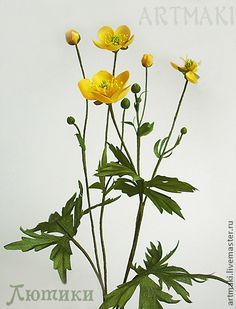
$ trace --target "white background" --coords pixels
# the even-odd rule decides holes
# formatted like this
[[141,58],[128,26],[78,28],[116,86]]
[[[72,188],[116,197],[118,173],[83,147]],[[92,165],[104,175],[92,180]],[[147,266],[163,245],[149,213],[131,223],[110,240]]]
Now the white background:
[[[1,227],[1,258],[0,307],[4,309],[12,294],[11,284],[25,284],[24,289],[37,290],[45,289],[94,290],[94,303],[53,302],[25,302],[15,301],[12,308],[55,308],[97,308],[101,302],[101,296],[97,282],[85,259],[75,248],[72,260],[73,271],[68,274],[68,286],[62,285],[48,258],[49,252],[27,253],[4,251],[3,245],[21,238],[19,227],[29,228],[46,219],[50,213],[61,208],[69,197],[77,190],[77,180],[83,178],[80,160],[80,151],[74,136],[74,130],[66,124],[67,115],[74,115],[81,124],[84,114],[84,101],[76,86],[81,76],[74,48],[65,44],[64,33],[70,28],[76,28],[81,34],[80,48],[86,72],[89,77],[101,69],[112,70],[112,53],[94,47],[92,43],[98,29],[104,25],[116,27],[122,24],[128,24],[135,35],[134,42],[127,51],[121,52],[118,58],[117,73],[127,69],[131,72],[131,82],[143,83],[144,71],[139,62],[143,53],[153,53],[156,62],[150,70],[150,91],[146,120],[155,122],[155,132],[143,139],[142,169],[144,177],[149,177],[156,160],[152,151],[155,141],[167,135],[184,82],[182,75],[170,67],[169,61],[180,61],[179,57],[189,56],[202,62],[199,73],[201,77],[199,84],[189,86],[175,132],[176,137],[181,126],[186,126],[189,132],[172,157],[162,163],[160,175],[176,176],[198,187],[199,191],[193,194],[178,195],[176,199],[182,207],[186,220],[166,214],[161,215],[151,203],[147,205],[136,258],[136,262],[141,262],[149,242],[162,241],[165,252],[169,252],[180,239],[180,246],[172,260],[173,264],[184,267],[191,272],[212,273],[225,277],[227,265],[227,221],[235,218],[234,190],[235,158],[235,90],[236,18],[229,24],[217,23],[214,7],[235,7],[233,1],[175,1],[118,1],[40,0],[0,0],[0,35],[1,39],[0,60],[0,94],[1,110],[0,114],[1,166],[0,209]],[[110,290],[121,283],[132,239],[137,203],[137,198],[124,199],[107,208],[105,219],[106,241],[108,246],[109,282]],[[202,285],[195,284],[190,290],[193,304],[179,303],[174,308],[210,309],[227,309],[227,287],[217,282],[210,281]],[[88,156],[90,175],[94,174],[103,144],[106,106],[96,106],[91,103],[88,136]],[[205,6],[212,19],[211,25],[207,16],[198,23],[192,19],[185,25],[181,16],[174,25],[173,17],[168,10],[174,6],[191,9],[197,8],[200,15]],[[89,220],[85,220],[77,238],[91,251]],[[168,25],[155,24],[155,7],[164,7],[167,11]],[[131,129],[127,127],[127,134],[133,155],[136,152]],[[145,7],[149,15],[149,21],[140,18]],[[112,127],[110,141],[118,143]],[[114,104],[115,114],[120,115],[120,104]],[[126,308],[137,308],[135,298]],[[92,198],[94,203],[99,202],[99,195]],[[225,19],[230,21],[225,12]]]

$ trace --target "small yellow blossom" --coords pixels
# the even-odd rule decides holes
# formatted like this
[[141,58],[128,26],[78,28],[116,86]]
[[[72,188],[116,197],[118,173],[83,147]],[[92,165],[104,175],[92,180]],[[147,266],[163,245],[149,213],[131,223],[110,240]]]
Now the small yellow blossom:
[[77,45],[79,43],[80,39],[80,35],[76,30],[70,29],[72,30],[67,31],[65,35],[67,43],[70,45]]
[[181,67],[176,64],[171,62],[172,67],[178,70],[182,73],[183,73],[186,79],[192,83],[197,83],[199,78],[200,78],[198,74],[195,73],[197,72],[200,64],[200,62],[198,62],[198,63],[193,60],[189,58],[185,58],[184,60],[183,58],[184,63],[185,64]]
[[99,41],[93,41],[96,46],[102,49],[106,49],[111,51],[116,52],[121,49],[126,49],[132,42],[134,38],[134,35],[131,36],[131,33],[129,27],[125,25],[121,25],[123,26],[120,26],[114,31],[111,27],[107,26],[102,27],[98,32],[98,35]]
[[115,77],[106,71],[100,71],[93,76],[92,80],[86,79],[79,81],[78,86],[82,94],[86,99],[91,100],[99,101],[103,103],[110,104],[118,101],[124,98],[128,92],[131,86],[125,86],[129,78],[129,72],[125,71]]
[[144,54],[141,61],[142,65],[147,68],[147,67],[151,67],[153,64],[153,55],[149,54]]

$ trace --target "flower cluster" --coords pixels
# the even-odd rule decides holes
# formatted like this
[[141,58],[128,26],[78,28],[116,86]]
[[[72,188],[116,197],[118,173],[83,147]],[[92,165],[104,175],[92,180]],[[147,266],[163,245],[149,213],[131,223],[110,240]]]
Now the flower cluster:
[[[126,86],[130,75],[128,71],[122,72],[117,77],[104,70],[101,70],[90,79],[86,78],[78,82],[78,86],[84,98],[94,101],[98,104],[103,104],[101,103],[110,104],[122,100],[126,95],[130,89],[130,86]],[[93,42],[98,48],[107,50],[117,54],[121,50],[126,50],[133,41],[135,36],[131,34],[129,27],[125,25],[121,25],[115,30],[108,26],[103,26],[98,32],[98,40],[93,40]],[[172,67],[180,71],[184,76],[186,80],[192,83],[197,83],[199,77],[196,73],[200,64],[189,58],[185,58],[183,67],[171,62]],[[80,34],[74,30],[69,30],[66,34],[66,40],[68,44],[77,46],[80,40]],[[141,60],[142,66],[146,69],[150,68],[154,62],[152,54],[144,54]]]

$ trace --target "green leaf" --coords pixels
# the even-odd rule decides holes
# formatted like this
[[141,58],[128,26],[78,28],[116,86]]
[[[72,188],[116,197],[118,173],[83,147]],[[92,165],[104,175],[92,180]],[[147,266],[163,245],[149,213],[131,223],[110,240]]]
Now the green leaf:
[[133,122],[129,121],[126,121],[122,122],[133,127],[136,133],[136,128]]
[[[183,268],[174,266],[169,266],[167,262],[172,255],[177,251],[178,245],[168,254],[162,259],[162,247],[160,242],[156,248],[152,242],[149,249],[147,247],[146,260],[144,260],[145,268],[138,266],[133,266],[133,270],[138,274],[137,278],[142,278],[146,276],[154,275],[160,282],[160,289],[163,290],[163,282],[169,290],[172,289],[183,298],[186,302],[191,303],[189,292],[182,286],[179,282],[189,285],[192,285],[192,281],[202,283],[209,279],[214,279],[226,283],[229,283],[225,280],[216,276],[208,275],[195,274],[191,274]],[[162,301],[169,301],[178,302],[169,298],[170,294],[164,295]],[[154,286],[150,281],[145,280],[143,284],[145,285],[145,290],[149,285]],[[157,299],[161,301],[160,297]],[[149,291],[151,288],[149,286]],[[158,289],[158,287],[155,288]]]
[[184,217],[182,213],[181,214],[181,209],[177,203],[169,197],[161,193],[155,191],[149,188],[145,188],[144,194],[151,200],[161,213],[162,213],[164,209],[167,212],[172,215],[174,211],[177,215],[184,219]]
[[185,182],[179,181],[178,178],[174,178],[163,176],[158,175],[151,180],[145,183],[147,187],[154,187],[164,191],[176,193],[187,192],[193,192],[197,189],[191,185]]
[[125,178],[120,178],[116,180],[114,188],[115,190],[119,190],[123,192],[122,193],[126,194],[130,197],[131,197],[140,193],[140,189],[138,185],[136,183],[129,179]]
[[103,189],[100,182],[96,182],[92,184],[92,186],[91,184],[89,188],[92,189],[96,189],[103,190]]
[[53,249],[51,253],[50,258],[53,262],[54,268],[55,269],[57,270],[62,282],[65,283],[67,282],[67,270],[71,270],[70,255],[71,257],[72,253],[70,246],[70,240],[65,236],[58,241],[56,246]]
[[161,139],[160,139],[155,143],[154,148],[154,153],[158,159],[159,157],[160,159],[161,154],[159,152],[159,145],[161,141]]
[[154,122],[152,123],[147,122],[143,124],[142,124],[140,128],[138,130],[138,136],[143,137],[141,136],[145,136],[149,134],[153,131],[154,126]]
[[130,299],[134,293],[139,283],[139,281],[137,280],[133,280],[131,281],[126,283],[119,286],[118,287],[117,289],[105,296],[105,302],[98,308],[100,309],[104,309],[115,308],[115,307],[119,308],[123,308]]
[[135,172],[135,168],[132,163],[131,163],[129,159],[119,148],[120,147],[116,147],[111,144],[109,144],[109,147],[111,151],[112,151],[114,155],[117,159],[122,165],[127,167]]
[[140,281],[140,288],[139,305],[139,309],[163,309],[162,304],[161,306],[160,302],[170,303],[168,304],[174,304],[179,302],[179,300],[174,300],[172,296],[172,295],[169,294],[161,290],[160,286],[156,284],[153,280],[146,276],[141,280]]
[[105,147],[103,151],[101,163],[101,167],[105,167],[107,164],[107,147]]
[[76,136],[78,140],[79,144],[83,151],[87,150],[86,149],[85,143],[83,137],[82,137],[80,132],[79,131],[76,135]]
[[120,200],[121,195],[119,196],[118,196],[114,198],[109,198],[103,202],[97,204],[93,206],[89,209],[84,210],[83,214],[87,214],[91,212],[92,210],[102,206],[106,206],[106,205],[116,202],[119,198]]
[[74,234],[76,234],[81,221],[81,219],[83,215],[82,207],[83,197],[83,187],[81,182],[79,180],[79,190],[80,188],[79,197],[75,200],[74,205]]
[[26,252],[32,250],[39,251],[52,245],[56,244],[60,237],[59,236],[55,236],[44,233],[40,235],[29,230],[25,230],[21,228],[22,232],[31,237],[22,237],[20,241],[13,242],[4,246],[5,249],[10,250],[21,250],[22,252]]
[[163,149],[164,149],[166,144],[168,140],[168,137],[166,137],[162,140],[160,139],[155,143],[154,148],[154,152],[157,158],[160,158],[163,154]]
[[[39,251],[48,247],[54,245],[51,253],[50,258],[54,263],[54,270],[56,268],[63,283],[66,283],[66,272],[71,269],[70,258],[72,253],[70,247],[70,242],[73,236],[77,233],[77,229],[80,224],[80,221],[83,215],[82,206],[83,189],[81,181],[79,182],[79,186],[80,192],[78,198],[75,194],[70,198],[62,209],[62,213],[61,215],[57,212],[50,215],[48,221],[39,223],[35,228],[24,230],[21,227],[21,231],[29,237],[22,237],[21,241],[14,242],[5,246],[5,249],[12,250],[20,250],[24,252],[31,250]],[[62,234],[62,236],[57,236],[50,234],[54,232]],[[35,233],[40,230],[41,234]]]
[[160,303],[161,302],[169,303],[171,304],[179,302],[179,300],[173,300],[171,295],[161,290],[161,287],[155,283],[152,279],[148,278],[148,276],[143,275],[141,276],[137,276],[132,280],[126,283],[121,285],[115,290],[110,293],[105,297],[105,302],[98,308],[100,309],[119,308],[123,308],[132,297],[137,287],[141,288],[140,289],[139,300],[139,309],[158,309],[163,308]]
[[121,164],[114,162],[110,162],[103,168],[98,168],[98,173],[94,174],[99,177],[110,176],[123,176],[128,175],[132,177],[133,177],[134,180],[140,179],[140,177],[131,169]]

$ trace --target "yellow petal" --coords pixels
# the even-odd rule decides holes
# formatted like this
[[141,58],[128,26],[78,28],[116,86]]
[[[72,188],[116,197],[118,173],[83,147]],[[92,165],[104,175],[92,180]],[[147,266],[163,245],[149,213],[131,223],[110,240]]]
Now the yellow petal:
[[190,80],[190,82],[195,84],[196,83],[198,82],[198,76],[194,73],[190,71],[186,73],[186,77],[189,82]]
[[99,92],[95,91],[93,91],[93,96],[96,98],[94,99],[104,103],[113,103],[113,100],[112,102],[111,98],[105,96]]
[[171,66],[175,69],[178,70],[179,66],[176,64],[172,62],[170,62]]
[[132,35],[132,36],[128,41],[123,47],[125,48],[129,46],[133,41],[134,39],[134,35]]
[[95,98],[93,94],[92,95],[92,90],[91,83],[89,79],[84,79],[80,81],[79,80],[78,86],[82,94],[86,99],[91,100],[95,100]]
[[126,96],[130,89],[130,86],[127,87],[122,90],[123,91],[117,92],[114,94],[113,95],[111,98],[112,102],[116,102],[121,100]]
[[131,34],[129,27],[125,25],[122,25],[118,27],[115,31],[115,35],[120,35],[126,37],[127,39],[128,40]]
[[101,84],[102,81],[111,81],[113,78],[113,76],[108,72],[104,70],[103,70],[101,71],[100,71],[93,76],[92,79],[93,83],[98,85]]
[[93,42],[95,45],[96,46],[99,48],[104,49],[107,47],[103,44],[97,41],[93,40]]
[[103,43],[104,43],[110,38],[114,35],[114,32],[112,28],[108,26],[105,26],[101,28],[98,32],[98,36],[102,44]]
[[119,87],[121,87],[125,85],[129,78],[129,71],[125,71],[121,73],[115,78],[117,83]]

